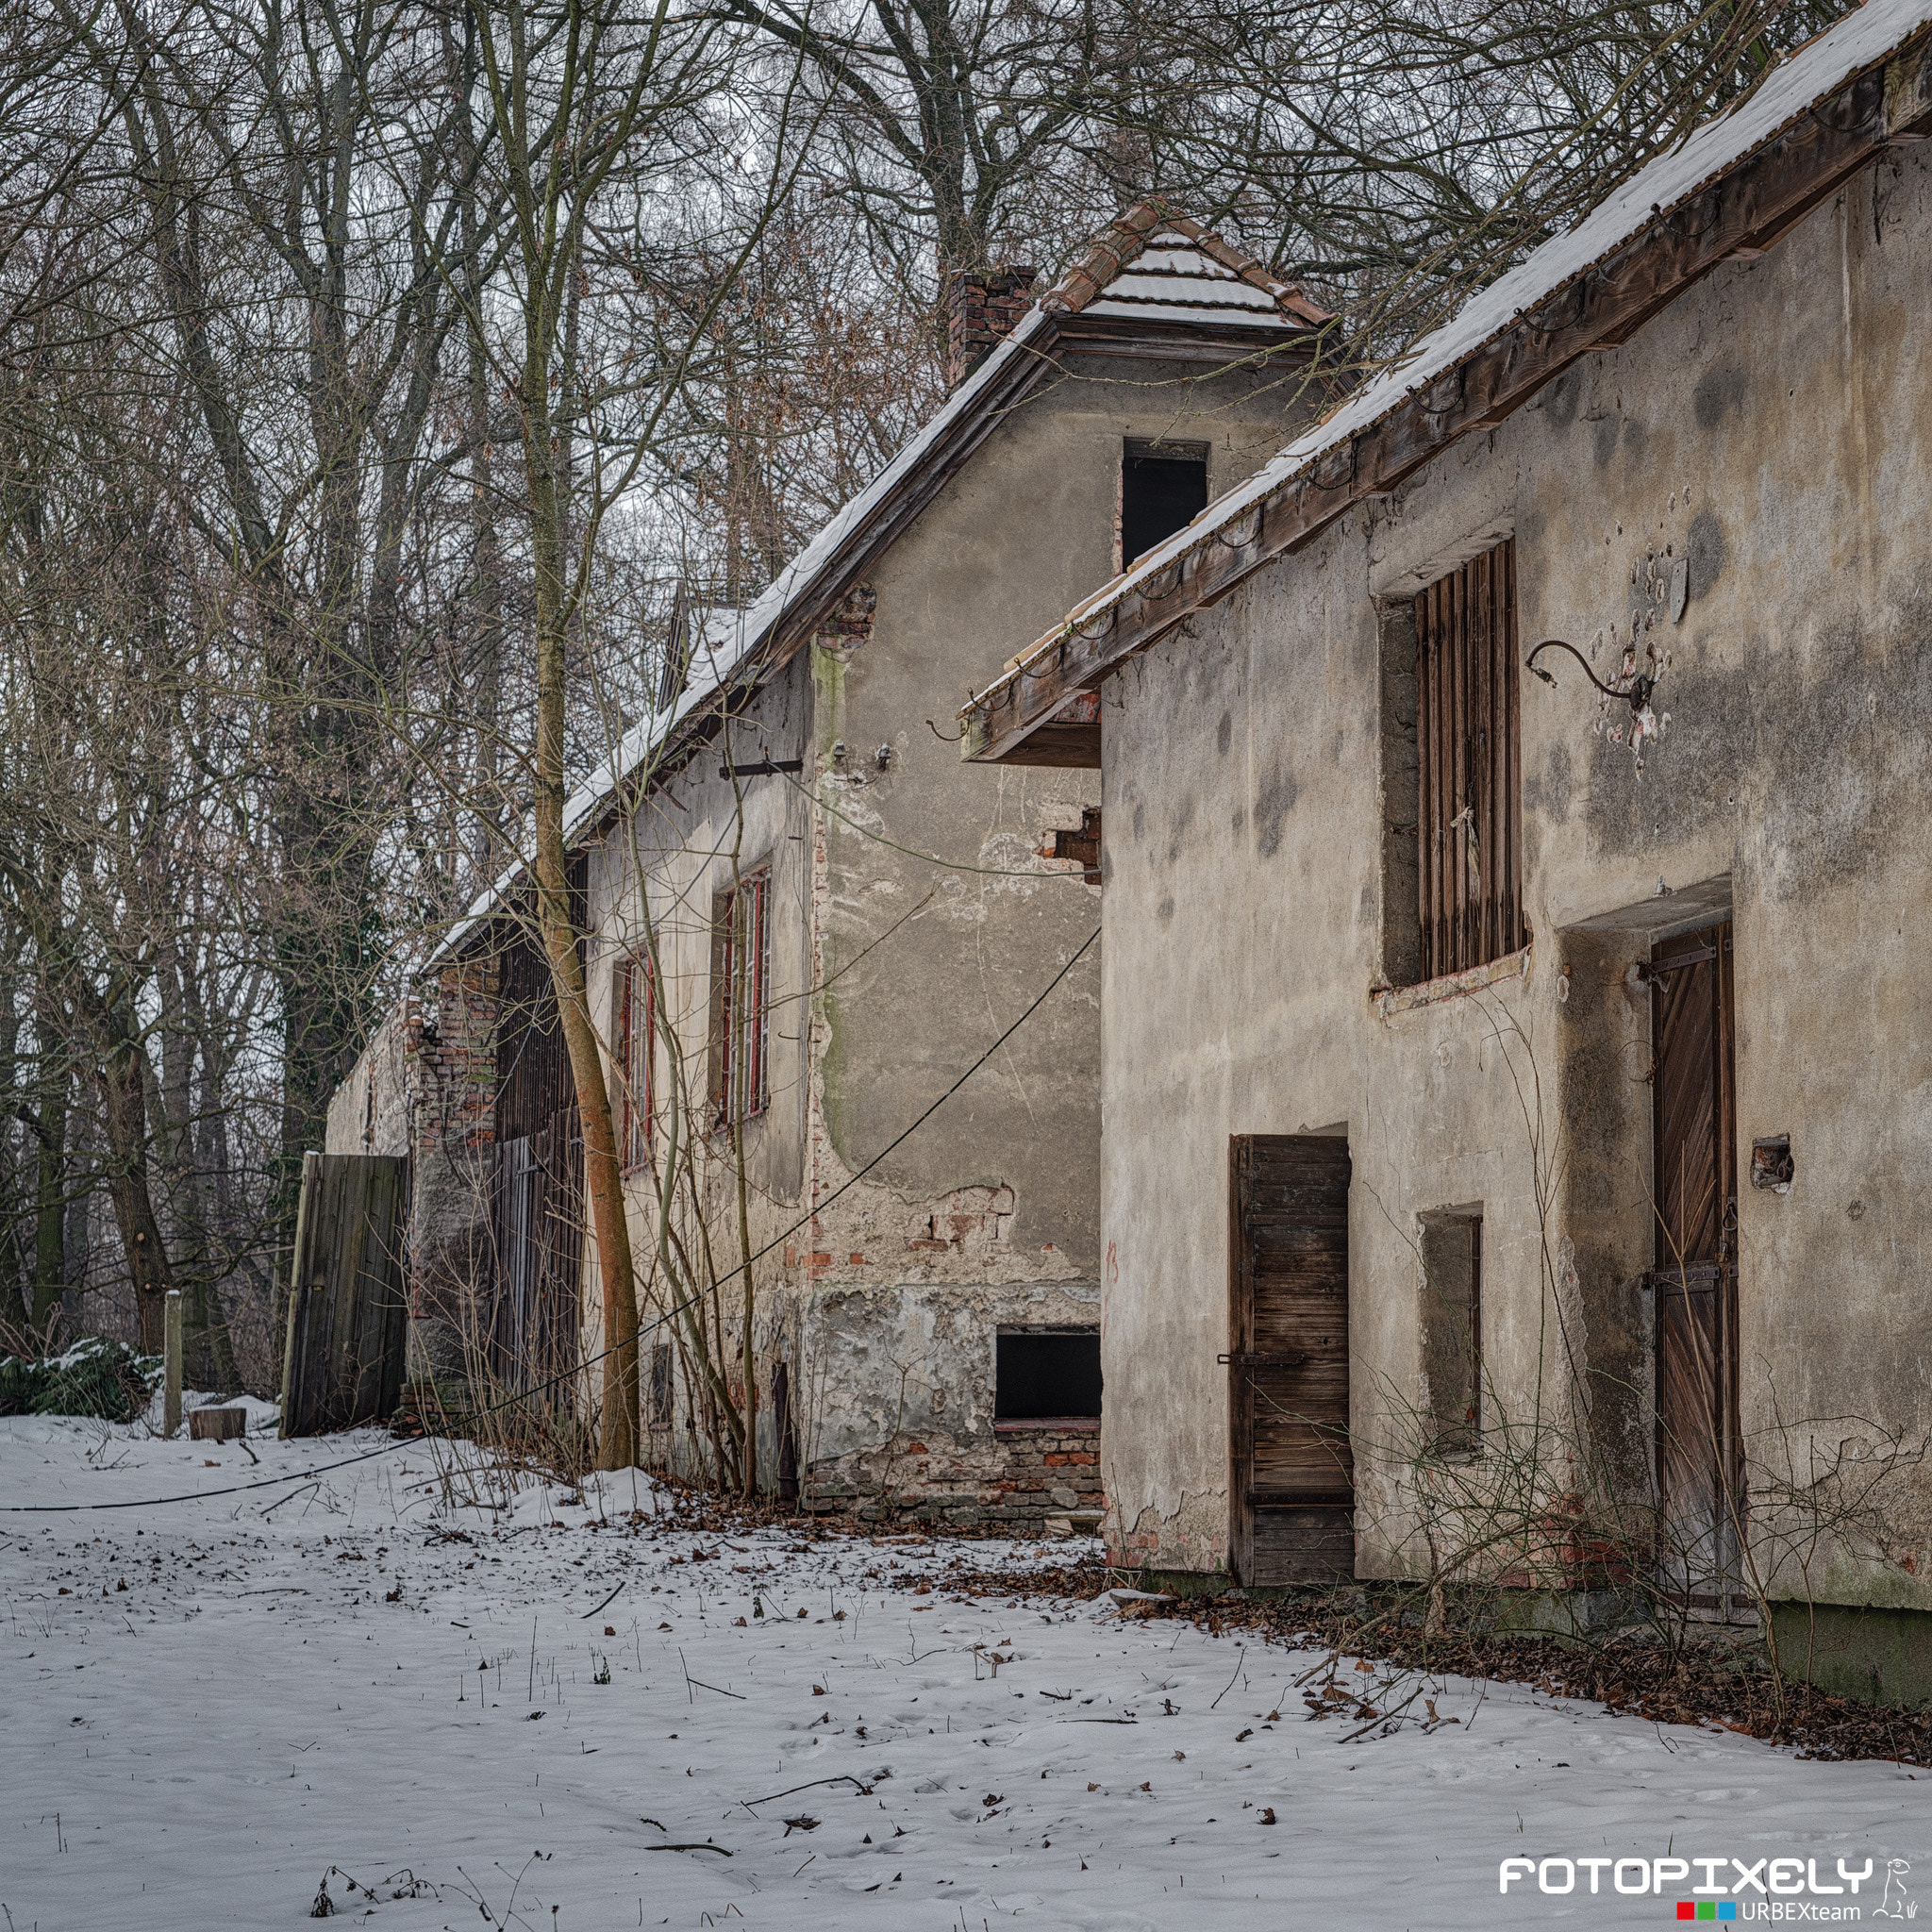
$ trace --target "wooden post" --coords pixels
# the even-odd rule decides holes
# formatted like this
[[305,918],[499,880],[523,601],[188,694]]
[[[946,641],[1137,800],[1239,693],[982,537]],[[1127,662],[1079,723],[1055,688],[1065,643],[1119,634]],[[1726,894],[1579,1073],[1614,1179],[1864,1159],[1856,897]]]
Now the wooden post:
[[164,1391],[163,1435],[170,1440],[178,1432],[181,1419],[182,1374],[182,1302],[180,1291],[171,1289],[166,1293],[164,1323]]
[[306,1246],[313,1193],[321,1173],[323,1156],[312,1150],[304,1153],[293,1244],[290,1257],[290,1291],[287,1311],[284,1367],[280,1393],[282,1411],[278,1433],[284,1440],[296,1433],[294,1412],[301,1391],[299,1386],[303,1359],[298,1331],[303,1322],[305,1289],[309,1285]]

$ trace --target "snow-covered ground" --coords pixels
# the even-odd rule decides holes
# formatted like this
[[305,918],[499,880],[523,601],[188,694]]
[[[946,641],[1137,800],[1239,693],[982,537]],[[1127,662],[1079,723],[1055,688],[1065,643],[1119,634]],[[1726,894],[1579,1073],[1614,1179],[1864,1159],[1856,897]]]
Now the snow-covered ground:
[[[1768,1905],[1859,1907],[1932,1874],[1932,1782],[1888,1764],[1810,1763],[1724,1731],[1660,1727],[1502,1685],[1428,1684],[1391,1737],[1343,1719],[1309,1722],[1298,1679],[1319,1657],[1084,1604],[965,1600],[944,1581],[950,1565],[1064,1561],[1069,1548],[675,1531],[642,1476],[447,1500],[431,1448],[415,1445],[295,1485],[140,1509],[0,1517],[8,1665],[0,1729],[0,1903],[12,1932],[168,1932],[305,1924],[325,1874],[336,1911],[389,1928],[703,1926],[987,1928],[1003,1922],[1074,1927],[1582,1924],[1659,1925],[1700,1881],[1738,1884],[1731,1859],[1788,1890],[1740,1892],[1745,1921]],[[0,1421],[0,1504],[110,1503],[302,1474],[381,1441],[373,1434],[295,1443],[195,1444],[70,1421]],[[1566,1896],[1520,1876],[1499,1896],[1502,1859],[1649,1860],[1577,1871]],[[1663,1895],[1619,1894],[1655,1868],[1663,1859]],[[1875,1876],[1832,1896],[1838,1862]],[[1381,1680],[1344,1660],[1344,1674],[1372,1700]],[[1724,1860],[1679,1880],[1670,1860]]]

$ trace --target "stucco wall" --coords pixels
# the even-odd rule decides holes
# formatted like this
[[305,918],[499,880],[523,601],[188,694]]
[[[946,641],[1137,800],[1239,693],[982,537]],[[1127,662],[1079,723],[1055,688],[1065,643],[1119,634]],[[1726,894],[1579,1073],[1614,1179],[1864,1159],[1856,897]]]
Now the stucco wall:
[[[1201,366],[1072,358],[1058,379],[1008,416],[867,575],[849,620],[824,630],[730,727],[737,758],[805,757],[799,783],[770,775],[745,782],[744,863],[773,853],[772,1109],[746,1132],[753,1247],[779,1242],[760,1267],[757,1343],[766,1385],[777,1355],[788,1361],[810,1485],[828,1492],[890,1490],[915,1507],[1015,1509],[1011,1449],[992,1430],[997,1327],[1093,1324],[1099,1317],[1099,949],[1096,944],[1009,1045],[885,1161],[855,1180],[1031,1003],[1099,924],[1101,892],[1073,861],[1041,856],[1100,799],[1097,772],[967,770],[925,721],[947,721],[967,688],[993,675],[1015,629],[1040,629],[1114,570],[1124,438],[1212,441],[1212,488],[1242,478],[1286,433],[1282,391],[1256,373],[1203,381]],[[712,746],[668,778],[631,824],[609,833],[592,862],[592,1005],[615,1035],[612,966],[637,923],[637,877],[652,878],[669,1006],[687,1046],[687,1079],[704,1091],[712,892],[728,879],[735,806]],[[727,1160],[711,1163],[713,1250],[735,1266],[739,1246]],[[634,1235],[644,1257],[653,1239],[646,1182],[632,1183]],[[1033,1512],[1061,1506],[1036,1481]]]
[[[1521,1413],[1577,1360],[1609,1391],[1597,1424],[1619,1455],[1646,1454],[1649,1340],[1635,1277],[1649,1262],[1649,1010],[1624,974],[1657,933],[1727,903],[1735,909],[1740,1179],[1755,1136],[1790,1133],[1798,1174],[1788,1195],[1740,1189],[1741,1425],[1760,1470],[1932,1425],[1920,1186],[1932,1139],[1926,734],[1932,723],[1932,544],[1925,523],[1932,383],[1922,317],[1932,280],[1932,173],[1912,153],[1890,155],[1760,259],[1726,265],[1620,348],[1589,358],[1497,430],[1457,445],[1392,498],[1348,518],[1118,674],[1103,699],[1109,858],[1103,994],[1106,1458],[1116,1543],[1152,1563],[1212,1569],[1228,1550],[1226,1339],[1228,1137],[1346,1124],[1352,1152],[1351,1311],[1362,1574],[1412,1573],[1420,1562],[1391,1449],[1421,1391],[1416,1216],[1452,1202],[1484,1204],[1486,1366]],[[1526,908],[1536,938],[1525,977],[1385,1018],[1370,1003],[1385,959],[1378,693],[1382,609],[1505,535],[1515,539],[1523,641],[1567,637],[1612,671],[1650,562],[1689,557],[1689,600],[1655,704],[1670,725],[1643,764],[1598,731],[1599,706],[1572,664],[1555,691],[1525,677],[1522,705]],[[1924,1481],[1904,1477],[1888,1493],[1890,1557],[1821,1549],[1811,1585],[1837,1600],[1925,1605],[1932,1547]],[[1556,1204],[1546,1222],[1534,1205],[1539,1168]]]

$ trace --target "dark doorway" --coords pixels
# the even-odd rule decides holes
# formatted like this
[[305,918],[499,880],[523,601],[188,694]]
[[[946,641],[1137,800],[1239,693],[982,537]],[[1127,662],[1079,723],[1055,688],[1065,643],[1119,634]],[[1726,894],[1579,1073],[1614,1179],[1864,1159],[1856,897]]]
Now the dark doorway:
[[1189,523],[1208,505],[1208,444],[1149,441],[1129,439],[1124,446],[1122,487],[1122,568]]
[[1241,1585],[1267,1585],[1354,1576],[1353,1472],[1349,1439],[1348,1204],[1351,1164],[1346,1139],[1332,1136],[1237,1136],[1232,1143],[1232,1247],[1230,1388],[1232,1427],[1233,1567]]
[[1735,1511],[1741,1507],[1737,1408],[1738,1249],[1731,924],[1727,923],[1658,944],[1652,956],[1655,1257],[1658,1560],[1664,1582],[1693,1607],[1725,1609],[1736,1588],[1738,1555]]

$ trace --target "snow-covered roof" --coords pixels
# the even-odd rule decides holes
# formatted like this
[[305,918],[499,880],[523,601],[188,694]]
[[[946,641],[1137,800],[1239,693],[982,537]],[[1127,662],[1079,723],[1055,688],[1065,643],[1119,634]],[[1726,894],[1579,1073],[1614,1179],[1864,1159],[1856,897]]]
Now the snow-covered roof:
[[1141,256],[1086,308],[1084,314],[1180,320],[1210,319],[1239,325],[1257,323],[1278,327],[1281,317],[1277,303],[1266,291],[1213,259],[1173,230],[1156,234]]
[[1867,0],[1862,8],[1788,56],[1749,96],[1694,130],[1677,148],[1651,162],[1567,230],[1541,245],[1517,267],[1474,297],[1452,320],[1422,340],[1406,358],[1371,380],[1321,423],[1291,442],[1252,475],[1074,608],[1060,624],[1010,661],[1007,672],[961,709],[968,718],[1074,630],[1094,636],[1119,606],[1261,504],[1311,473],[1324,456],[1345,445],[1463,363],[1519,321],[1807,115],[1821,101],[1889,58],[1932,21],[1932,0]]
[[[1069,317],[1078,314],[1178,322],[1214,329],[1265,324],[1275,329],[1315,326],[1329,319],[1293,286],[1271,276],[1259,262],[1156,198],[1129,208],[1091,242],[1078,264],[1029,309],[870,485],[843,506],[747,608],[712,613],[691,661],[685,689],[671,707],[654,711],[630,729],[565,806],[564,839],[566,850],[604,819],[613,799],[728,685],[758,671],[752,659],[783,621],[838,573],[854,568],[846,546],[901,490],[908,486],[962,424],[1006,389],[1024,360],[1041,361]],[[527,869],[520,860],[506,870],[452,925],[421,970],[426,973],[454,956],[516,887]],[[1117,287],[1131,264],[1137,288],[1166,291],[1162,300]]]

